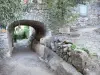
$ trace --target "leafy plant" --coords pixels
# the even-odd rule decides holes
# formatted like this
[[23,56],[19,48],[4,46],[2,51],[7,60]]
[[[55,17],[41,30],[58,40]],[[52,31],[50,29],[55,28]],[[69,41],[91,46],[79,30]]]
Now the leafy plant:
[[86,48],[82,48],[78,47],[74,44],[72,44],[71,47],[72,50],[83,51],[84,51],[88,54],[90,55],[90,53],[88,49]]
[[92,1],[90,0],[44,0],[47,5],[48,10],[47,14],[48,12],[49,17],[48,22],[49,22],[49,26],[51,29],[56,31],[56,33],[58,29],[62,26],[63,27],[67,25],[69,25],[69,23],[73,23],[73,21],[75,21],[78,16],[78,14],[71,12],[73,11],[73,7],[74,7],[79,3],[85,3],[87,1]]
[[27,39],[29,34],[29,27],[28,26],[24,26],[24,29],[18,28],[19,29],[14,31],[14,37],[13,35],[14,39],[15,43],[17,40],[18,39]]
[[0,0],[0,22],[6,24],[6,25],[10,23],[8,22],[15,20],[19,17],[20,17],[22,16],[18,16],[22,13],[23,8],[22,10],[21,0]]
[[71,47],[72,50],[75,50],[76,49],[76,45],[74,44],[72,44]]
[[81,49],[86,52],[88,54],[90,54],[88,49],[84,48]]

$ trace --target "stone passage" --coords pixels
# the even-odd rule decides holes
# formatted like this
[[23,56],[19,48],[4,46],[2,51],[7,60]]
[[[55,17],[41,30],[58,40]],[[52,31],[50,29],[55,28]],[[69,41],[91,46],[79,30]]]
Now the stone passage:
[[[44,36],[45,36],[46,30],[46,29],[43,23],[39,22],[40,21],[28,20],[17,20],[19,21],[14,21],[14,22],[7,26],[7,32],[8,36],[9,46],[10,54],[11,54],[14,47],[13,42],[14,38],[13,40],[14,30],[14,28],[19,25],[31,26],[31,27],[35,29],[35,36],[33,31],[32,35],[30,39],[31,45],[32,46],[35,46],[32,44],[35,44],[32,42],[35,42],[36,45],[37,44],[39,43],[41,38]],[[34,47],[30,47],[32,48]]]

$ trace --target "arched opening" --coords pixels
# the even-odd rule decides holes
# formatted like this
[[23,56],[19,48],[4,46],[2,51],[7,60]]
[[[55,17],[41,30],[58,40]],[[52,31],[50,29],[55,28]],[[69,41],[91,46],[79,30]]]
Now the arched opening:
[[27,41],[32,34],[33,32],[35,36],[35,29],[33,29],[33,28],[29,26],[19,25],[20,26],[16,26],[14,29],[14,34],[13,39],[14,37],[13,41],[14,39],[14,43],[16,43],[24,39],[27,39]]
[[16,28],[16,27],[21,26],[28,26],[32,27],[35,31],[35,34],[33,31],[32,34],[29,38],[31,39],[29,39],[30,43],[30,47],[33,51],[34,47],[33,46],[34,42],[33,44],[34,41],[36,45],[37,44],[39,43],[41,38],[44,36],[45,36],[46,30],[46,29],[43,23],[39,22],[40,21],[28,20],[17,20],[19,21],[15,21],[9,25],[8,25],[7,30],[9,45],[9,50],[11,55],[14,48],[14,41],[16,41],[14,37],[14,32]]
[[[16,26],[14,29],[13,40],[14,51],[13,49],[12,54],[15,54],[21,52],[25,52],[27,49],[28,51],[32,49],[31,44],[31,39],[35,39],[34,38],[35,34],[35,29],[30,26],[22,25],[18,25],[20,26]],[[34,36],[32,38],[31,38],[32,34]],[[34,35],[33,34],[34,32]],[[29,47],[30,47],[30,48],[29,49]]]

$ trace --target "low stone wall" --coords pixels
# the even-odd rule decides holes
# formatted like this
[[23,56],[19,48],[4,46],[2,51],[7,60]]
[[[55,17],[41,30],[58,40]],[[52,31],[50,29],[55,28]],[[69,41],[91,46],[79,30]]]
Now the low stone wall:
[[[72,64],[67,63],[55,53],[49,48],[43,45],[39,44],[37,44],[36,47],[36,53],[40,55],[38,56],[42,57],[40,58],[43,59],[43,62],[44,60],[55,73],[57,75],[83,75],[81,73],[76,70],[76,68],[71,65]],[[37,47],[38,47],[38,48],[37,49]]]
[[[100,63],[99,65],[98,61],[94,61],[90,56],[88,52],[89,51],[81,50],[82,49],[75,50],[70,47],[74,44],[70,42],[68,42],[61,40],[58,39],[54,40],[52,38],[48,39],[45,45],[45,47],[49,47],[46,49],[44,47],[44,53],[42,54],[44,54],[43,58],[46,57],[44,58],[48,60],[48,62],[52,60],[53,58],[54,57],[54,61],[53,61],[49,63],[55,62],[57,65],[58,63],[56,63],[56,60],[58,60],[57,61],[61,59],[58,59],[54,56],[53,57],[53,53],[51,52],[55,52],[58,56],[59,57],[60,57],[65,61],[67,62],[65,63],[68,63],[72,65],[73,67],[74,68],[78,71],[83,75],[99,75],[100,71],[99,72],[100,67]],[[76,75],[74,74],[67,74],[70,75]],[[59,69],[59,68],[58,66],[57,69]],[[53,47],[51,46],[54,45]],[[66,67],[68,68],[67,65]],[[59,70],[61,71],[63,70]],[[60,68],[61,69],[61,66]]]

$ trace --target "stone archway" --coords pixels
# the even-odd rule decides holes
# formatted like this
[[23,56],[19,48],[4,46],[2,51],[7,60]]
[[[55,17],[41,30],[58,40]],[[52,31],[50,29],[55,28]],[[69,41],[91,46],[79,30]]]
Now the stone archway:
[[[39,43],[41,38],[45,36],[46,30],[46,29],[43,23],[39,22],[40,21],[28,20],[18,20],[16,21],[15,21],[9,25],[7,27],[7,31],[9,44],[9,50],[11,55],[12,52],[14,47],[13,42],[14,28],[17,26],[21,25],[30,26],[35,29],[35,35],[36,36],[31,36],[31,44],[33,44],[33,42],[36,42],[38,44]],[[34,39],[32,39],[32,37],[34,37]],[[34,45],[30,45],[32,46]],[[34,33],[33,32],[33,34],[34,34]]]

